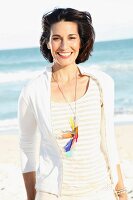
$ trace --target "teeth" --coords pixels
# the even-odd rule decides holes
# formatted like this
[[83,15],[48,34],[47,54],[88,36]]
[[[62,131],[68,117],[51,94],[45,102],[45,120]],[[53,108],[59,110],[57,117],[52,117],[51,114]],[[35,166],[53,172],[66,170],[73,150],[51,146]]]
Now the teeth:
[[72,54],[70,53],[57,53],[62,56],[66,56],[66,57]]

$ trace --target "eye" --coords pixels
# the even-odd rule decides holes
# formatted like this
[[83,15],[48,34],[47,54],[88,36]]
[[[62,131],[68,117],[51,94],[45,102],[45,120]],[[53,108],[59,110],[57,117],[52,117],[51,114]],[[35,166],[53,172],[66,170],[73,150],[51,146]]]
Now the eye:
[[74,39],[76,39],[76,37],[72,36],[70,37],[68,38],[73,40]]
[[54,36],[53,40],[56,41],[60,39],[61,38],[55,37]]

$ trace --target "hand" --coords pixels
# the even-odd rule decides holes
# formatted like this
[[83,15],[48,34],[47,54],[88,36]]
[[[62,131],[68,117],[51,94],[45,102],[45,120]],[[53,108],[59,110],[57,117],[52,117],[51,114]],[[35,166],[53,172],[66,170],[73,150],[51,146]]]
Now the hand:
[[122,194],[119,196],[119,200],[128,200],[128,198],[127,194]]
[[119,197],[119,200],[129,200],[127,198],[123,197]]

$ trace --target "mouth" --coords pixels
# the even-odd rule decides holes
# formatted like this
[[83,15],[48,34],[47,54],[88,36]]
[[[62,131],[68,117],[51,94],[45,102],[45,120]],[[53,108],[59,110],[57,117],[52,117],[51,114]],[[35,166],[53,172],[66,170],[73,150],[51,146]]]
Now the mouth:
[[59,52],[57,53],[60,57],[64,58],[67,58],[71,56],[72,52]]

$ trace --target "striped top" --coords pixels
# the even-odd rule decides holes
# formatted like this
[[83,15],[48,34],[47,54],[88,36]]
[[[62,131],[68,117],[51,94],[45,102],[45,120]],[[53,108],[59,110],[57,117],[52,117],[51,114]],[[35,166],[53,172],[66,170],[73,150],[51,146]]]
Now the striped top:
[[[71,109],[68,103],[63,103],[51,102],[52,121],[53,133],[55,135],[58,145],[60,148],[62,157],[63,167],[62,191],[62,195],[69,196],[81,196],[89,193],[95,191],[99,191],[103,190],[108,187],[110,189],[111,185],[107,168],[107,164],[105,161],[104,156],[101,150],[100,124],[101,114],[101,107],[102,103],[100,95],[99,87],[96,81],[92,77],[90,80],[89,87],[85,95],[76,101],[76,108],[77,112],[76,113],[78,128],[78,141],[74,145],[72,152],[72,157],[67,157],[64,151],[64,147],[70,139],[63,139],[59,136],[65,131],[71,130],[69,119],[73,114]],[[75,102],[71,102],[70,104],[74,112],[75,106]]]

